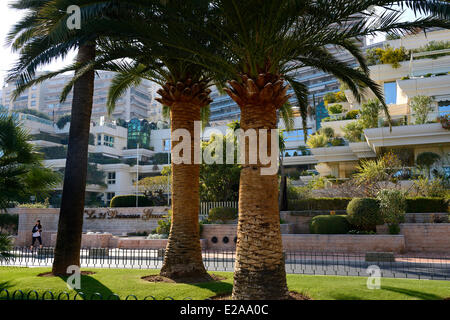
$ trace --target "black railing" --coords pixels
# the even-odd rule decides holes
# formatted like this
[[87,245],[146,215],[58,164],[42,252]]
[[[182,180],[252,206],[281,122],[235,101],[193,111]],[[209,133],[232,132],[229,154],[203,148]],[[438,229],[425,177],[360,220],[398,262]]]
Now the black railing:
[[[404,255],[396,255],[388,253],[354,253],[309,251],[289,251],[285,252],[286,273],[313,275],[368,276],[368,267],[377,266],[382,277],[445,280],[450,280],[450,256],[429,256],[408,254]],[[130,249],[108,248],[81,249],[81,267],[108,268],[153,269],[161,269],[164,256],[165,249]],[[48,267],[52,265],[54,256],[54,248],[36,249],[32,251],[28,248],[15,248],[11,252],[14,256],[7,261],[0,261],[0,266]],[[208,271],[234,271],[235,251],[221,251],[203,250],[203,261]]]
[[[130,294],[122,298],[117,294],[102,295],[101,293],[97,292],[89,293],[85,293],[81,291],[71,292],[53,292],[49,290],[39,292],[35,290],[27,291],[18,290],[10,291],[6,289],[0,289],[0,300],[70,300],[154,300],[152,301],[161,300],[175,300],[173,297],[167,296],[163,298],[159,299],[151,295],[140,298],[134,294]],[[181,300],[193,300],[189,296]]]

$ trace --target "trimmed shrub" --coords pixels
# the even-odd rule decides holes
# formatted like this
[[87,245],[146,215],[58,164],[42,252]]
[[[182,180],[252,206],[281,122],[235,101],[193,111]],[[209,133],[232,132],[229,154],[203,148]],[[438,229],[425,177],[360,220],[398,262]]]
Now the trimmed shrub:
[[224,207],[218,207],[210,209],[208,219],[211,221],[218,221],[225,222],[229,220],[235,220],[238,216],[238,209],[234,208]]
[[353,225],[356,229],[366,231],[372,231],[376,230],[376,225],[380,225],[384,223],[379,207],[379,201],[375,199],[367,198],[356,198],[351,200],[347,207],[347,213],[349,222]]
[[406,205],[407,206],[406,213],[434,213],[449,212],[449,201],[443,198],[423,197],[415,197],[413,198],[406,198]]
[[351,228],[346,216],[344,215],[319,215],[311,219],[310,226],[310,232],[313,234],[347,234]]
[[325,210],[346,210],[349,202],[353,199],[351,198],[341,198],[335,197],[337,198],[316,198],[288,200],[288,210],[293,211],[307,211],[314,210],[312,211]]
[[[135,207],[136,205],[136,195],[119,195],[114,197],[113,197],[110,203],[110,207],[112,208],[127,207]],[[138,206],[141,207],[146,207],[153,206],[153,202],[145,196],[138,196]]]

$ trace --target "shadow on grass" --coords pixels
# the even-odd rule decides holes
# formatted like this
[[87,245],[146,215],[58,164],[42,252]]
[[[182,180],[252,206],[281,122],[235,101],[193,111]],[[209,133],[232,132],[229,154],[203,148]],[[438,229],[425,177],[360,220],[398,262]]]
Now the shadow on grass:
[[441,297],[437,295],[414,290],[399,288],[386,286],[382,286],[382,289],[385,290],[402,294],[412,297],[424,300],[442,300],[442,297]]
[[[81,289],[73,289],[78,293],[77,299],[90,300],[95,300],[118,299],[113,296],[114,292],[113,292],[107,287],[99,281],[91,276],[85,275],[81,275]],[[66,282],[69,276],[59,276],[59,278]],[[71,298],[74,299],[74,297]]]
[[190,285],[203,289],[207,289],[215,293],[216,295],[221,294],[230,293],[231,295],[232,291],[233,285],[227,282],[219,281],[214,281],[210,282],[196,283]]

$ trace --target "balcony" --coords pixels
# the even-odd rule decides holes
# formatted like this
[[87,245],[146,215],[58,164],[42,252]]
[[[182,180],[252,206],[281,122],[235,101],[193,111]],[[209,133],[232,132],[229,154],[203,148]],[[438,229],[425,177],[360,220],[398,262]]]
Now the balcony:
[[443,129],[441,123],[429,123],[431,124],[396,126],[392,127],[392,132],[389,127],[366,129],[364,131],[365,136],[370,147],[374,150],[381,147],[390,147],[412,145],[434,144],[443,143],[450,143],[450,131]]

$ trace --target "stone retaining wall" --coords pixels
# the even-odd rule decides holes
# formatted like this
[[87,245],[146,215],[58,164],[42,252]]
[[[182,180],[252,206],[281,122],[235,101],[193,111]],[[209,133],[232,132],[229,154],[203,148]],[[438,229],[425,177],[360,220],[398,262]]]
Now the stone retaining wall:
[[374,251],[381,252],[388,252],[403,253],[405,250],[405,239],[403,235],[328,235],[306,234],[291,234],[282,236],[284,250],[289,251],[330,251],[355,252],[353,253],[362,252]]
[[450,254],[450,223],[435,223],[431,224],[427,223],[406,223],[400,225],[401,229],[401,234],[403,234],[405,238],[406,250],[413,252],[433,252]]
[[[157,223],[163,216],[167,215],[168,207],[144,207],[142,208],[86,208],[84,217],[83,228],[83,232],[107,232],[116,235],[121,235],[133,232],[141,232],[145,231],[149,233],[157,227]],[[51,235],[57,232],[59,217],[59,209],[54,209],[50,208],[44,209],[15,208],[8,210],[10,214],[19,214],[19,221],[18,234],[15,245],[20,246],[31,245],[31,230],[35,224],[36,220],[40,220],[43,227],[42,239],[45,246],[52,242]]]
[[[207,224],[203,225],[203,229],[201,237],[207,241],[207,245],[209,249],[216,250],[226,250],[230,249],[234,250],[236,242],[237,236],[237,224]],[[289,224],[281,224],[281,234],[289,234],[293,232],[293,225]]]

